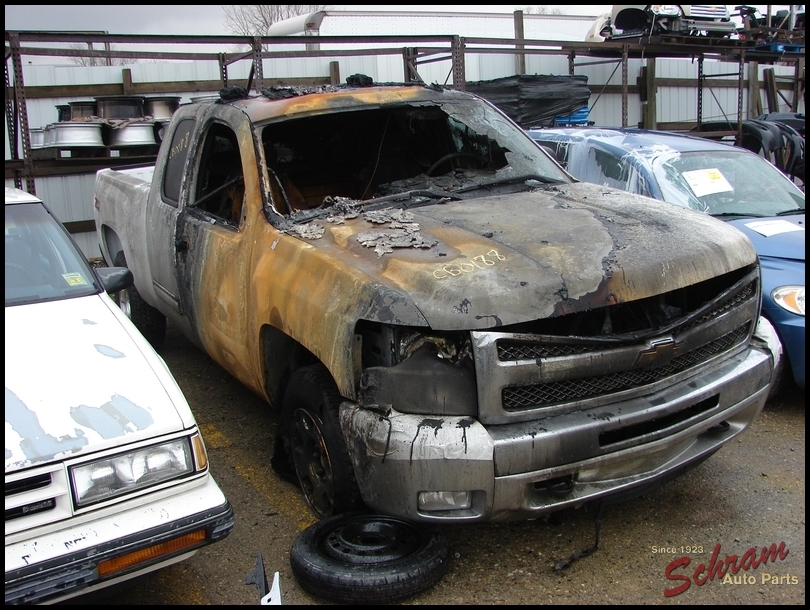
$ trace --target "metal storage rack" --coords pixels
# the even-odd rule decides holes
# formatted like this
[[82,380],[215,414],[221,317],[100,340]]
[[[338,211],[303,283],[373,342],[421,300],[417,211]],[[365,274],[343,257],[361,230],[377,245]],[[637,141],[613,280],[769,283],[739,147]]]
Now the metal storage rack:
[[[329,75],[318,79],[306,78],[278,80],[264,78],[262,60],[271,58],[399,55],[402,59],[404,81],[419,81],[419,66],[438,61],[450,61],[454,87],[465,88],[465,53],[494,53],[515,55],[518,74],[528,55],[562,55],[568,57],[569,73],[573,75],[578,66],[611,62],[621,67],[622,125],[628,124],[628,60],[648,59],[640,88],[635,88],[647,102],[643,126],[655,129],[655,98],[657,85],[654,60],[658,58],[692,58],[698,61],[698,126],[702,120],[703,93],[709,78],[703,71],[704,60],[737,62],[738,116],[737,134],[742,135],[742,94],[745,87],[744,66],[749,63],[788,63],[795,66],[791,85],[793,110],[805,94],[804,45],[792,52],[779,52],[744,41],[703,37],[679,38],[649,37],[597,43],[578,43],[543,40],[472,38],[457,36],[415,36],[317,37],[320,44],[362,46],[358,48],[320,50],[320,45],[307,45],[307,51],[274,50],[291,42],[289,37],[115,35],[96,33],[32,32],[6,31],[6,114],[12,159],[6,162],[6,177],[13,177],[17,185],[35,193],[34,176],[39,175],[63,175],[93,171],[106,166],[155,159],[153,150],[141,156],[58,158],[44,159],[42,154],[33,155],[26,102],[28,96],[22,74],[22,56],[92,57],[103,60],[125,59],[216,61],[219,67],[219,81],[186,82],[134,83],[128,70],[123,70],[123,84],[49,87],[48,96],[149,95],[173,94],[179,91],[209,91],[235,84],[229,78],[228,67],[239,61],[251,61],[250,75],[246,87],[257,92],[266,86],[301,84],[337,84],[341,82],[337,61],[331,62]],[[246,47],[248,52],[171,52],[114,50],[117,46],[132,45],[211,45],[220,48]],[[104,50],[76,49],[77,43],[104,45]],[[766,82],[769,101],[778,94],[778,85]],[[62,48],[28,46],[33,43],[72,45]],[[516,11],[516,32],[521,32],[520,21],[522,12]],[[749,89],[761,86],[748,82]],[[599,93],[609,90],[605,85]]]

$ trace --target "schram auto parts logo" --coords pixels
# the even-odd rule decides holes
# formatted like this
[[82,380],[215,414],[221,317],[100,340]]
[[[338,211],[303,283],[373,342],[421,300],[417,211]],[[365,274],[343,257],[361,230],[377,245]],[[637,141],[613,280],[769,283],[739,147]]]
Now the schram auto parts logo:
[[777,544],[772,544],[761,548],[751,547],[740,556],[728,554],[721,560],[721,543],[715,546],[708,564],[700,563],[692,570],[692,560],[687,554],[704,554],[703,545],[671,547],[652,546],[652,554],[674,553],[685,553],[686,555],[674,560],[667,565],[664,571],[666,579],[681,583],[674,587],[664,589],[664,597],[673,597],[685,592],[693,583],[698,586],[702,586],[711,581],[717,580],[724,585],[796,585],[799,580],[797,576],[788,574],[774,574],[772,570],[778,562],[784,561],[790,553],[784,541]]

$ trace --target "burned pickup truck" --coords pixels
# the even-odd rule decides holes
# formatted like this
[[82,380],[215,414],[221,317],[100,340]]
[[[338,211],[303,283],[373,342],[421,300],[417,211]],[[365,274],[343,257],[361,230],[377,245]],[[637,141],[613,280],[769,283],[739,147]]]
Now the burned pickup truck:
[[709,216],[573,179],[509,118],[486,101],[461,91],[421,84],[270,90],[181,106],[172,118],[154,167],[99,171],[95,191],[95,212],[102,253],[108,263],[130,267],[136,286],[121,295],[120,304],[154,345],[163,341],[167,319],[234,376],[281,411],[272,460],[277,472],[295,477],[314,512],[322,517],[365,506],[387,515],[428,522],[455,522],[533,518],[562,508],[660,483],[701,462],[746,428],[763,408],[778,352],[766,322],[760,322],[760,268],[754,248],[740,232]]

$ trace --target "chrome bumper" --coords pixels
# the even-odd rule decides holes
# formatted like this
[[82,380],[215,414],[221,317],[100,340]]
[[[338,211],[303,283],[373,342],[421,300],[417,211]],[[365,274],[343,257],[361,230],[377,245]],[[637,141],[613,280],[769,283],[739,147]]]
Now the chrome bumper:
[[[392,412],[384,415],[344,401],[339,415],[365,503],[378,512],[420,521],[443,522],[495,521],[534,518],[566,507],[628,491],[666,479],[703,460],[748,427],[765,405],[775,363],[779,356],[766,341],[754,341],[753,346],[695,375],[648,395],[524,422],[485,426],[470,417],[433,417]],[[470,507],[438,511],[420,510],[418,500],[420,491],[471,492]]]

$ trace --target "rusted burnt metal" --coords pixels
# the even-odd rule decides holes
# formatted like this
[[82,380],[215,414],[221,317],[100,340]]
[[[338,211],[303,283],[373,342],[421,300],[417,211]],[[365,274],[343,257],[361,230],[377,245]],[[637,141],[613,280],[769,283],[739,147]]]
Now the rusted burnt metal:
[[[418,223],[413,222],[414,217],[412,213],[394,208],[379,210],[362,211],[362,203],[342,198],[333,199],[329,198],[326,203],[333,203],[327,210],[326,221],[335,224],[344,224],[348,220],[356,218],[362,213],[364,220],[376,225],[388,225],[383,228],[369,230],[356,234],[356,240],[365,247],[372,248],[379,258],[388,253],[393,253],[394,248],[430,248],[438,244],[437,240],[423,237]],[[300,224],[294,224],[286,228],[284,232],[306,239],[321,239],[324,234],[324,227],[315,220]]]
[[401,210],[394,209],[364,212],[364,217],[367,221],[377,224],[389,224],[385,229],[375,229],[358,234],[357,239],[364,247],[373,248],[378,257],[382,257],[385,253],[392,253],[394,248],[431,248],[439,242],[434,239],[425,239],[420,232],[419,223],[413,222],[414,214]]
[[289,233],[305,239],[319,239],[323,237],[325,229],[322,225],[316,222],[312,222],[310,223],[291,226],[285,231]]
[[309,94],[318,93],[334,92],[340,89],[332,85],[320,85],[322,86],[271,87],[262,89],[261,92],[264,97],[271,100],[278,100],[287,99]]

